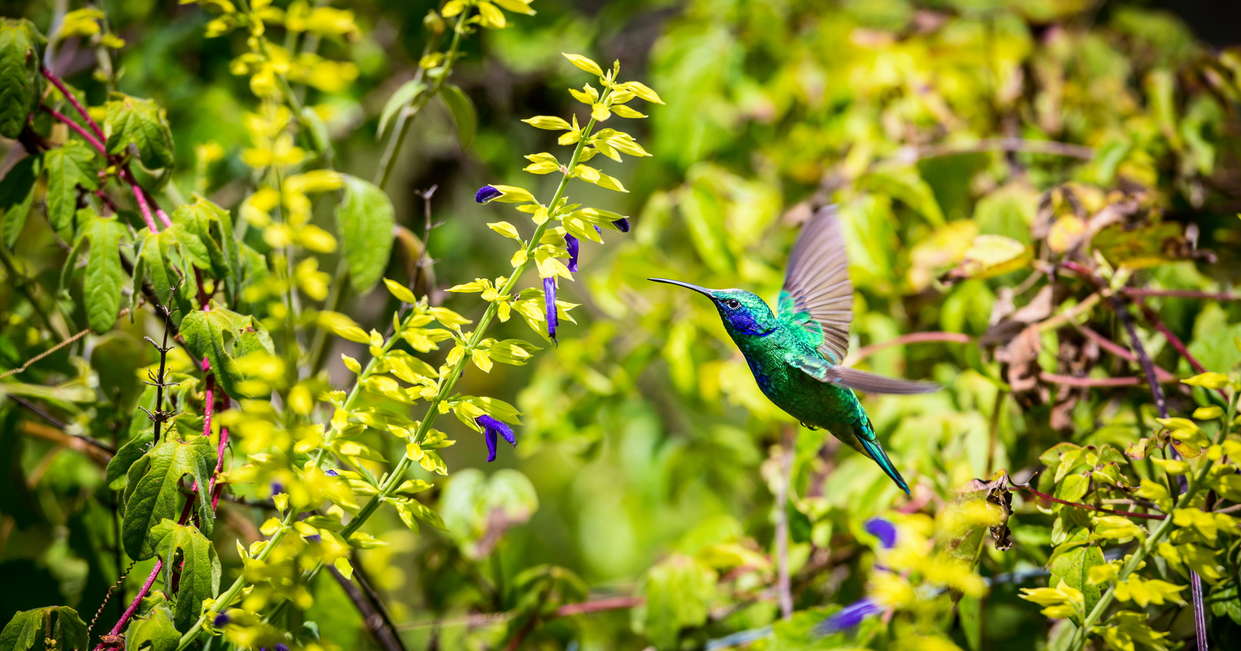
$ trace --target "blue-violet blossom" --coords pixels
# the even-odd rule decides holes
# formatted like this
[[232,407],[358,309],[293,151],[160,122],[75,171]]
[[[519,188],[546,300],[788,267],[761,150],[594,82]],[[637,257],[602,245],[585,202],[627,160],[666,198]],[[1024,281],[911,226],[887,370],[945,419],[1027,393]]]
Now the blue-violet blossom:
[[820,634],[831,634],[855,627],[866,617],[882,612],[883,608],[869,598],[864,598],[845,607],[830,616],[816,628]]
[[566,233],[564,239],[569,256],[567,268],[570,272],[575,273],[578,271],[578,267],[580,244],[579,239],[572,234]]
[[502,437],[510,444],[516,447],[517,441],[511,426],[489,415],[485,414],[475,418],[476,423],[484,429],[484,436],[488,451],[487,462],[492,462],[496,457],[496,452],[498,437]]
[[475,196],[476,203],[485,204],[503,195],[503,193],[492,185],[484,185],[477,190]]
[[548,277],[543,279],[544,298],[546,311],[547,331],[550,338],[556,341],[556,332],[558,325],[558,318],[556,305],[557,282],[555,277]]
[[897,539],[897,530],[894,524],[886,519],[878,518],[873,518],[866,521],[864,525],[864,530],[878,538],[883,549],[890,549],[895,546]]

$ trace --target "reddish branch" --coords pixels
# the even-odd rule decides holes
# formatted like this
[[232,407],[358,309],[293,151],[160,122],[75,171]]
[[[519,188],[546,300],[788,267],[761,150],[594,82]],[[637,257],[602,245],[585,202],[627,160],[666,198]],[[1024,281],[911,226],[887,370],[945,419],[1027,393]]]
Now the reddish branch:
[[1012,486],[1032,494],[1043,500],[1087,510],[1115,515],[1148,519],[1163,520],[1167,516],[1160,514],[1154,514],[1129,511],[1123,511],[1104,508],[1081,503],[1068,501],[1057,498],[1022,484],[1012,483]]
[[961,333],[932,331],[912,333],[859,348],[852,357],[854,362],[862,360],[878,351],[889,347],[916,343],[943,342],[966,344],[972,343],[973,339],[968,335]]
[[50,107],[44,105],[40,107],[61,122],[65,124],[93,147],[111,164],[116,165],[119,178],[130,186],[145,223],[152,232],[159,232],[155,220],[156,216],[165,227],[170,227],[172,222],[168,215],[160,208],[153,195],[145,191],[137,181],[127,163],[119,158],[108,153],[104,144],[106,139],[102,128],[91,117],[89,113],[56,75],[45,67],[40,69],[44,77],[50,81],[70,103],[90,128],[90,133],[74,120]]

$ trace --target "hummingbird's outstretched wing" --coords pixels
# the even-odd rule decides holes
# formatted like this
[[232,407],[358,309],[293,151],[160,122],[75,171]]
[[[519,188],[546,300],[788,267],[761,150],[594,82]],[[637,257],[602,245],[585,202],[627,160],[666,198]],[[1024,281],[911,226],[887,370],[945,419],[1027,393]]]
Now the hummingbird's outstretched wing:
[[790,352],[785,356],[786,362],[822,382],[832,382],[867,393],[902,394],[927,393],[937,391],[940,387],[935,383],[909,381],[881,376],[854,369],[832,364],[826,360]]
[[811,342],[832,364],[838,364],[844,359],[848,346],[848,335],[852,317],[853,296],[851,283],[848,277],[846,251],[839,221],[834,205],[821,209],[804,225],[790,256],[785,280],[778,302],[778,319],[801,328]]

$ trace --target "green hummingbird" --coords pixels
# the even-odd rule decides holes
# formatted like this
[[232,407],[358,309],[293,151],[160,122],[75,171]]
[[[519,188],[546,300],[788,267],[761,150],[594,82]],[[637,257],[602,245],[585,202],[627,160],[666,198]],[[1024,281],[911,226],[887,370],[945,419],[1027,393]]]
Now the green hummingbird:
[[742,352],[761,391],[776,405],[811,429],[822,428],[874,461],[908,496],[910,488],[879,442],[871,422],[853,389],[871,393],[908,394],[936,391],[939,385],[888,378],[841,366],[847,351],[853,299],[844,243],[838,216],[833,206],[820,209],[803,228],[792,251],[775,314],[760,296],[742,289],[710,289],[675,280],[652,278],[648,280],[681,286],[703,294],[713,302],[730,337]]

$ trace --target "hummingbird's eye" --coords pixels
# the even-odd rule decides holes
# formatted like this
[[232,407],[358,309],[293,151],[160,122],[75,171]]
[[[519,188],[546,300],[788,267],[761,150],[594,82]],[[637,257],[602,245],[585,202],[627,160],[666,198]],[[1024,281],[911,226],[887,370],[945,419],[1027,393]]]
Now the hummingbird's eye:
[[730,298],[724,300],[724,304],[731,309],[736,309],[740,307],[740,302],[735,299]]

